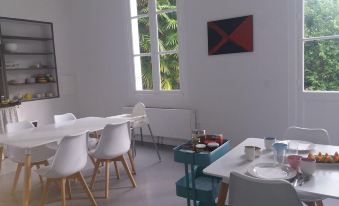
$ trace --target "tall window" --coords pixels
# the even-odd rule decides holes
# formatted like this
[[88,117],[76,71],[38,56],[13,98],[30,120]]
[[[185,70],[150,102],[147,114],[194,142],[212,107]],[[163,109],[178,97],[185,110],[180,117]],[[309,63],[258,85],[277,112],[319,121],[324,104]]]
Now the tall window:
[[133,49],[135,80],[135,87],[137,91],[148,90],[158,91],[165,90],[180,90],[180,77],[178,47],[178,29],[176,0],[130,0],[132,29]]
[[339,0],[304,0],[304,34],[303,38],[304,48],[304,91],[339,91]]

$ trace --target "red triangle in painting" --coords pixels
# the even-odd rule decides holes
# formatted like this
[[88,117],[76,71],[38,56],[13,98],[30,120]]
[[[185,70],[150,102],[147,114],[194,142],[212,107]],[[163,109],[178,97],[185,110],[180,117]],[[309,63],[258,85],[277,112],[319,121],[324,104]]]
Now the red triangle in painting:
[[240,46],[247,51],[253,51],[253,16],[250,16],[244,20],[234,31],[231,35],[230,38],[233,42]]

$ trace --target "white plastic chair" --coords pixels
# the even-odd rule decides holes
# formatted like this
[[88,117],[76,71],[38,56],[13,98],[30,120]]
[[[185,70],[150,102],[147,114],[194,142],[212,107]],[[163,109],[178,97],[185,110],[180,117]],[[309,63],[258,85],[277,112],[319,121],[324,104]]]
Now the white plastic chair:
[[89,134],[90,133],[85,132],[77,135],[64,137],[60,143],[54,159],[51,166],[40,169],[36,171],[39,175],[47,178],[47,181],[42,196],[40,205],[44,205],[45,201],[47,197],[50,184],[54,181],[60,182],[61,187],[62,205],[66,205],[65,191],[67,190],[71,198],[69,183],[68,178],[77,178],[82,185],[86,193],[90,199],[93,205],[97,205],[95,200],[84,179],[83,175],[81,174],[81,170],[86,166],[87,160],[87,145],[86,140]]
[[130,141],[129,132],[130,126],[129,122],[118,124],[112,124],[106,125],[102,132],[102,135],[99,141],[99,143],[95,150],[89,154],[97,160],[92,178],[90,185],[90,188],[93,189],[97,173],[99,169],[100,163],[105,163],[106,172],[105,177],[106,175],[105,194],[105,198],[108,198],[109,186],[109,170],[110,162],[115,161],[121,161],[124,167],[133,186],[136,187],[136,183],[126,162],[123,155],[129,151],[130,147]]
[[231,173],[230,177],[229,190],[229,205],[234,206],[302,206],[302,202],[300,200],[295,190],[291,184],[286,181],[282,180],[266,180],[254,178],[242,174],[236,173]]
[[[25,153],[25,149],[19,148],[12,146],[7,146],[6,148],[7,152],[8,153],[6,153],[9,159],[14,162],[17,163],[17,167],[12,187],[11,191],[13,195],[16,191],[17,182],[18,182],[21,171],[24,166]],[[33,149],[32,152],[32,166],[37,166],[35,167],[39,169],[41,165],[48,165],[48,159],[54,156],[55,152],[55,150],[53,150],[44,145],[45,146],[40,146]],[[7,133],[12,133],[27,129],[33,129],[34,125],[30,122],[26,121],[21,121],[23,122],[8,123],[6,126]],[[40,176],[40,180],[42,183],[42,179]]]
[[291,126],[286,130],[283,138],[286,139],[297,140],[308,141],[317,144],[323,144],[327,145],[331,143],[330,138],[328,133],[325,129],[317,128],[304,128],[293,126]]
[[159,152],[157,144],[156,145],[154,137],[150,125],[149,120],[147,116],[145,105],[143,103],[139,102],[134,107],[131,116],[134,117],[138,117],[142,116],[144,117],[132,122],[131,127],[132,125],[132,136],[133,140],[132,143],[132,147],[134,151],[134,155],[135,153],[135,130],[139,128],[140,130],[141,142],[143,142],[143,134],[142,129],[147,126],[148,129],[150,133],[154,147],[156,151],[156,152],[160,162],[161,161],[161,157]]
[[[317,144],[323,144],[327,145],[330,144],[330,138],[328,133],[325,129],[317,128],[304,128],[293,126],[290,127],[286,129],[283,139],[308,141]],[[327,198],[317,195],[312,195],[301,192],[298,192],[299,198],[308,205],[315,205],[315,203],[320,206],[324,205],[323,204],[322,201]]]
[[[71,113],[66,113],[64,114],[58,115],[54,115],[54,121],[56,124],[60,124],[65,122],[75,120],[77,119],[75,115]],[[89,150],[90,150],[94,149],[97,145],[98,141],[96,138],[91,138],[89,137],[87,141],[87,145]],[[95,161],[91,158],[93,165]]]

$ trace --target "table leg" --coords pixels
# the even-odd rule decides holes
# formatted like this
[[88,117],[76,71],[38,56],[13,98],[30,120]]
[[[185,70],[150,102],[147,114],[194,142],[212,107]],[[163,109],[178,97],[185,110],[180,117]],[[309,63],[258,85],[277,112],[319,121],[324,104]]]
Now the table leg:
[[228,184],[224,182],[221,182],[220,187],[219,193],[218,195],[218,199],[217,206],[224,206],[226,201],[228,190]]
[[31,163],[32,159],[31,154],[27,153],[25,157],[25,165],[24,172],[25,170],[24,177],[24,183],[23,200],[23,206],[27,206],[29,205],[29,201],[31,186]]
[[0,171],[1,173],[2,166],[3,154],[4,150],[3,145],[0,145]]

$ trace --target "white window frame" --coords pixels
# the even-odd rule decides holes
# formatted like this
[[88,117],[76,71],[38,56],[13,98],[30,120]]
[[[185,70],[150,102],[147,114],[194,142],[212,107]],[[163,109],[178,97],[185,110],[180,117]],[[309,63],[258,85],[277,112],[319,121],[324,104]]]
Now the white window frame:
[[[131,27],[130,27],[132,51],[132,58],[133,84],[133,89],[135,93],[140,94],[183,94],[183,71],[182,56],[180,50],[181,49],[169,51],[159,51],[158,36],[158,28],[157,15],[161,13],[169,13],[176,12],[178,24],[178,47],[181,48],[180,33],[180,16],[178,10],[178,5],[180,0],[176,0],[176,4],[177,8],[172,10],[166,10],[156,11],[156,4],[157,0],[148,0],[149,14],[137,14],[136,0],[129,0],[129,7],[130,15],[129,13]],[[179,77],[180,89],[176,90],[165,90],[161,89],[160,59],[160,55],[169,54],[173,54],[177,53],[179,57]],[[132,21],[144,17],[148,17],[150,22],[151,52],[147,53],[140,54],[139,47],[139,42],[134,40],[139,40],[138,21]],[[141,64],[136,64],[135,57],[141,57],[144,56],[151,56],[152,72],[153,90],[142,90],[142,82],[138,76],[141,75],[141,67],[137,68],[135,67]]]
[[301,28],[302,32],[300,33],[302,34],[301,39],[301,43],[302,69],[302,92],[305,93],[338,93],[339,95],[339,91],[313,91],[305,90],[305,71],[304,64],[305,60],[304,58],[305,50],[304,46],[306,42],[317,41],[328,40],[332,40],[339,39],[339,35],[322,36],[318,37],[311,37],[305,38],[305,0],[299,0],[302,2],[300,3],[302,12],[301,15]]

